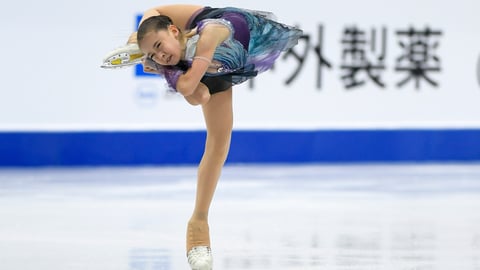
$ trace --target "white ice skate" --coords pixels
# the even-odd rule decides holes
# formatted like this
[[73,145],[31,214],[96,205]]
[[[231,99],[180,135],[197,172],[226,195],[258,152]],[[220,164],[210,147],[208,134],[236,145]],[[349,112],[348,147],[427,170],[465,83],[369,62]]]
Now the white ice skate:
[[196,246],[198,247],[194,247],[188,252],[187,257],[189,263],[192,270],[212,270],[213,260],[211,250],[209,247],[205,246]]
[[117,68],[121,68],[135,65],[141,63],[144,57],[144,55],[141,51],[136,43],[131,43],[115,49],[108,53],[105,57],[101,66],[103,68],[110,69]]

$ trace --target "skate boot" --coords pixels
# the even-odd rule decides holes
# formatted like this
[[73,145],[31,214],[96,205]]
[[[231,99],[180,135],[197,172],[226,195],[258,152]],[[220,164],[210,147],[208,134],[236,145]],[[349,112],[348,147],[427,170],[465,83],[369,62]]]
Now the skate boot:
[[212,253],[210,248],[209,229],[207,222],[195,221],[191,221],[188,223],[187,234],[187,259],[189,263],[192,270],[211,270],[213,263]]

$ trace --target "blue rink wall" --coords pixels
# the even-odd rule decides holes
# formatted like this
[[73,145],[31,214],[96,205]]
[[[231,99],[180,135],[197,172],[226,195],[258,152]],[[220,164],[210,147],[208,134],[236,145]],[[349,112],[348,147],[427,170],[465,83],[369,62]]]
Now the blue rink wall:
[[[480,129],[451,129],[441,130],[415,129],[403,130],[350,130],[264,131],[234,131],[228,163],[318,163],[411,162],[459,162],[480,161]],[[146,131],[94,132],[0,132],[0,166],[7,167],[36,166],[77,166],[146,165],[184,165],[197,164],[202,156],[205,137],[205,131]]]

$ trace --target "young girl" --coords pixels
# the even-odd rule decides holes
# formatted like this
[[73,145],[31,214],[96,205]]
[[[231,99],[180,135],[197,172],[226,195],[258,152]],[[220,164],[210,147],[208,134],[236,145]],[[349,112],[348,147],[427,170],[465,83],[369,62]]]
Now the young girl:
[[[201,103],[207,130],[207,136],[204,153],[199,165],[195,206],[187,228],[186,246],[188,262],[193,270],[208,270],[212,268],[212,260],[208,221],[208,213],[215,189],[229,150],[233,122],[232,103],[232,85],[241,83],[271,68],[281,53],[296,45],[302,34],[300,29],[274,21],[271,13],[248,10],[230,7],[224,8],[215,8],[190,5],[168,5],[147,10],[142,18],[138,31],[130,36],[128,43],[137,44],[144,55],[144,71],[163,74],[171,89],[183,95],[190,104],[197,105]],[[116,50],[110,56],[131,51],[132,46],[126,46],[124,50]]]

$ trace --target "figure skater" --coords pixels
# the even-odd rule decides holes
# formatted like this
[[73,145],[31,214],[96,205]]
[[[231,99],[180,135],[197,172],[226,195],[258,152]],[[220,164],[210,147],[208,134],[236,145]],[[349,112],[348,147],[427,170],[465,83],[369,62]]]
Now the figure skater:
[[115,67],[113,60],[124,59],[119,63],[127,65],[138,61],[138,55],[142,55],[145,72],[157,73],[163,75],[172,91],[180,92],[191,105],[201,105],[206,125],[207,136],[203,155],[198,168],[196,196],[195,205],[187,226],[186,245],[187,258],[192,270],[211,270],[213,265],[208,220],[209,210],[220,175],[229,151],[233,123],[232,100],[232,85],[239,84],[271,68],[280,54],[296,45],[302,34],[300,29],[277,22],[270,13],[230,7],[216,8],[191,5],[168,5],[149,9],[143,15],[137,32],[131,35],[126,46],[113,51],[106,58],[105,63],[106,67]]

